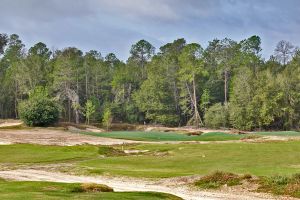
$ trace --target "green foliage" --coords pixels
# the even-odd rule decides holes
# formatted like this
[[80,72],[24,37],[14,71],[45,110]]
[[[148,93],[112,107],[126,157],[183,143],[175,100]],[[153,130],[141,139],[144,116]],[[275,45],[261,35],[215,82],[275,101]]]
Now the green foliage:
[[210,103],[211,96],[210,95],[210,91],[208,89],[204,89],[203,91],[203,95],[202,93],[200,103],[200,107],[205,113],[206,111],[207,110]]
[[96,111],[96,107],[93,103],[92,100],[87,100],[87,101],[84,108],[84,116],[85,114],[87,124],[89,124],[90,120],[90,118]]
[[222,105],[221,103],[217,103],[208,108],[208,109],[205,113],[205,114],[204,118],[205,126],[213,128],[229,127],[229,116],[228,105]]
[[31,92],[29,99],[24,101],[19,104],[19,113],[20,117],[24,122],[26,125],[31,126],[47,126],[55,124],[59,119],[60,110],[59,107],[55,101],[49,98],[46,91],[41,88],[37,88],[32,94]]
[[103,114],[102,124],[107,128],[105,129],[109,130],[110,127],[113,119],[113,117],[111,112],[111,108],[110,107],[106,107]]
[[[172,126],[179,126],[190,125],[199,126],[203,124],[203,117],[212,115],[210,111],[207,115],[208,106],[220,103],[228,104],[229,112],[229,123],[222,123],[223,126],[246,130],[265,129],[280,129],[287,130],[300,128],[300,54],[290,42],[280,41],[275,50],[275,54],[265,61],[261,56],[261,38],[255,35],[240,41],[235,41],[228,38],[211,40],[205,50],[197,43],[187,44],[184,38],[177,39],[160,47],[157,53],[152,45],[144,39],[132,45],[129,57],[126,62],[119,60],[113,52],[102,57],[101,53],[94,50],[84,53],[79,49],[71,47],[51,52],[45,43],[40,42],[30,47],[26,48],[19,36],[15,34],[10,35],[0,34],[0,118],[19,118],[18,113],[19,104],[28,96],[39,96],[36,88],[45,87],[49,93],[49,99],[55,98],[62,109],[61,120],[80,123],[84,116],[87,123],[91,120],[100,121],[103,116],[104,105],[110,105],[111,113],[116,121],[134,123],[151,123]],[[215,119],[211,117],[216,125],[209,125],[210,121],[206,120],[207,125],[216,127],[220,126],[220,116]],[[88,100],[92,100],[94,108]]]
[[166,62],[165,64],[161,57],[157,57],[153,59],[153,63],[148,66],[148,79],[144,81],[142,85],[140,90],[135,93],[133,97],[138,107],[141,111],[145,112],[146,119],[150,120],[155,123],[171,125],[175,125],[178,123],[179,119],[178,115],[176,115],[176,107],[173,105],[174,99],[173,97],[169,95],[172,91],[170,85]]

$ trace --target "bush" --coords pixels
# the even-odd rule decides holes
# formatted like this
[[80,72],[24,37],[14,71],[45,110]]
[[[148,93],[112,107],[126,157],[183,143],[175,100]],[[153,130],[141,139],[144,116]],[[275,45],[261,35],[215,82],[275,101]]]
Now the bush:
[[214,128],[227,127],[229,124],[229,116],[227,106],[223,106],[221,103],[217,103],[210,107],[208,109],[205,114],[204,121],[205,122],[205,126],[212,128]]
[[104,146],[100,146],[98,150],[98,153],[101,155],[108,157],[119,156],[123,156],[127,154],[123,152],[125,151],[123,151],[118,149],[112,148],[114,147]]
[[195,183],[195,185],[205,189],[216,189],[226,184],[229,186],[232,186],[241,184],[241,182],[242,178],[235,174],[231,173],[217,171],[209,175],[203,177]]
[[76,187],[72,188],[71,192],[77,193],[90,192],[114,192],[114,190],[110,187],[102,184],[90,183],[84,183],[79,186],[74,186]]
[[51,99],[42,97],[43,98],[31,98],[28,100],[24,101],[19,104],[19,113],[20,117],[24,122],[26,125],[31,126],[46,126],[55,124],[58,120],[60,111],[58,105],[52,100]]

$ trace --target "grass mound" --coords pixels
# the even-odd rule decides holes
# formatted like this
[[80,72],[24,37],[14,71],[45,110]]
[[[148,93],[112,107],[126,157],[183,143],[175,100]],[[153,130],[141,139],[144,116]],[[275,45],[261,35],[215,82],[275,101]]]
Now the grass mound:
[[98,150],[98,152],[99,154],[107,157],[110,157],[123,156],[127,154],[123,151],[118,149],[116,149],[114,148],[109,146],[100,146]]
[[114,190],[110,187],[102,184],[90,183],[83,183],[83,184],[75,186],[71,189],[71,192],[79,193],[84,192],[114,192]]
[[281,195],[288,195],[293,197],[300,198],[300,175],[299,173],[291,176],[290,177],[286,176],[280,176],[264,177],[260,179],[260,186],[258,190],[258,191],[265,192],[270,192],[274,194]]
[[230,186],[239,185],[241,184],[241,182],[243,179],[244,178],[248,179],[249,177],[248,175],[244,177],[231,173],[224,172],[220,171],[217,171],[209,175],[207,175],[203,177],[194,184],[197,186],[206,189],[215,189],[219,188],[224,185]]

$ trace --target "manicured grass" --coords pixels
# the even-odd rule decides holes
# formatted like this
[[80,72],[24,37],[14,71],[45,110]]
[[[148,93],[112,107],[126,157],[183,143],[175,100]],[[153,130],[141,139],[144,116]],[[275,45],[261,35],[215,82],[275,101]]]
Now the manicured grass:
[[19,164],[30,163],[45,163],[49,162],[51,163],[60,162],[64,162],[89,158],[98,156],[98,148],[95,146],[48,146],[37,145],[25,144],[16,144],[14,145],[0,145],[0,162],[3,163]]
[[155,178],[180,176],[200,174],[205,175],[215,171],[224,171],[239,174],[251,174],[260,176],[283,175],[289,175],[300,172],[300,141],[290,141],[288,142],[245,143],[230,143],[190,144],[146,144],[123,146],[114,146],[115,149],[149,150],[148,152],[131,155],[120,155],[118,151],[112,149],[113,153],[109,148],[102,148],[87,145],[67,147],[53,146],[45,146],[25,144],[10,145],[0,146],[0,164],[5,165],[31,164],[62,163],[73,162],[74,166],[68,170],[82,173],[120,175]]
[[46,200],[62,199],[89,200],[95,199],[116,200],[139,200],[141,199],[146,200],[180,200],[180,198],[167,194],[148,192],[72,192],[75,188],[80,186],[80,184],[53,183],[51,182],[8,182],[0,180],[0,199],[19,200],[31,199]]
[[111,132],[103,133],[81,132],[84,134],[96,136],[101,137],[115,138],[120,139],[124,139],[142,141],[219,141],[234,140],[238,140],[242,138],[244,136],[239,135],[235,135],[218,132],[202,134],[203,135],[197,136],[198,135],[189,136],[186,134],[175,133],[167,132],[157,132],[131,131],[115,131]]
[[215,144],[197,144],[155,145],[151,144],[139,145],[132,147],[132,148],[150,151],[146,154],[142,155],[117,157],[109,157],[93,159],[86,161],[79,162],[79,166],[90,167],[86,172],[97,174],[106,174],[156,178],[192,175],[196,174],[205,175],[217,170],[241,174],[250,174],[262,176],[266,176],[278,174],[287,175],[300,172],[300,142],[293,141],[291,142],[278,142],[256,143],[237,143]]
[[300,132],[294,131],[271,131],[267,132],[254,132],[253,134],[261,135],[266,136],[270,135],[271,136],[300,136]]

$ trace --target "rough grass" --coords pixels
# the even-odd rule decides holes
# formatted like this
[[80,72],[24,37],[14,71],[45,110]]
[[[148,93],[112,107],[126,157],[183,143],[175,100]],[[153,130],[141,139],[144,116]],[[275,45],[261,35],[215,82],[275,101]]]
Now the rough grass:
[[156,132],[152,131],[148,132],[140,131],[115,131],[111,132],[101,133],[86,132],[82,132],[82,134],[91,135],[101,137],[115,138],[120,139],[124,139],[142,141],[217,141],[238,140],[240,139],[244,136],[238,135],[228,134],[219,132],[209,133],[204,134],[200,135],[192,135],[184,134],[169,132]]
[[83,183],[83,184],[76,186],[74,186],[71,190],[71,192],[114,192],[113,188],[110,187],[102,184],[90,183]]
[[118,156],[123,156],[127,154],[123,152],[125,151],[123,151],[109,146],[100,146],[98,149],[98,153],[101,155],[109,157]]
[[[69,184],[63,183],[41,182],[7,182],[0,179],[0,199],[18,200],[31,199],[55,200],[59,199],[86,200],[102,199],[109,200],[141,200],[139,199],[148,200],[182,200],[181,198],[171,195],[162,193],[146,192],[102,192],[104,191],[99,192],[99,187],[94,185],[82,185],[78,183]],[[78,192],[75,188],[83,188],[83,191]],[[93,190],[97,187],[97,191]],[[101,190],[104,188],[101,186]]]
[[195,182],[195,185],[201,188],[206,189],[215,189],[220,188],[220,187],[225,185],[229,186],[240,185],[242,180],[245,179],[249,179],[249,175],[245,176],[241,176],[231,173],[219,171],[217,171],[213,173],[205,176],[203,177],[199,180]]
[[252,134],[246,134],[248,135],[244,135],[241,139],[242,140],[251,140],[258,139],[262,137],[262,135]]
[[265,136],[300,136],[300,132],[298,131],[271,131],[267,132],[253,132],[253,134],[255,134]]
[[299,173],[291,176],[284,176],[280,175],[269,177],[262,177],[259,182],[260,186],[258,190],[258,191],[265,192],[270,192],[277,195],[288,195],[293,197],[300,198],[300,175]]

